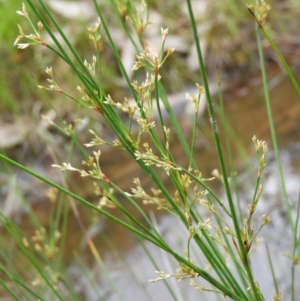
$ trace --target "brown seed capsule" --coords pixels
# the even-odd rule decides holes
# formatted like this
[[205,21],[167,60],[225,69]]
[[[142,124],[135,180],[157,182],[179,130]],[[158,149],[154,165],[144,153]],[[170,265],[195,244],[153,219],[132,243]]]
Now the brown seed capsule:
[[98,106],[95,106],[93,109],[98,112],[102,115],[104,115],[104,113],[102,109]]

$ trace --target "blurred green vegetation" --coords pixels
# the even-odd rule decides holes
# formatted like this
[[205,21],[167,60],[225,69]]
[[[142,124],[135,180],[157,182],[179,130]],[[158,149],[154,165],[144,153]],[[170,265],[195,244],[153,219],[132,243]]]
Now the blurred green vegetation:
[[[3,123],[18,123],[25,127],[30,128],[30,132],[22,145],[6,150],[11,156],[26,165],[30,161],[38,161],[37,166],[50,153],[52,158],[67,161],[66,155],[81,158],[80,150],[76,151],[74,145],[77,141],[87,141],[87,130],[76,132],[76,140],[63,134],[52,128],[39,133],[35,125],[39,124],[42,114],[46,114],[51,110],[59,110],[57,123],[63,127],[69,122],[73,124],[76,119],[85,117],[92,128],[97,128],[100,132],[106,130],[105,124],[100,124],[101,116],[96,112],[78,107],[74,108],[74,103],[60,94],[38,89],[37,84],[47,86],[45,68],[52,66],[55,78],[60,86],[66,91],[75,96],[80,97],[76,89],[77,80],[64,63],[47,50],[40,47],[30,47],[25,50],[18,50],[13,44],[18,34],[17,24],[21,24],[26,33],[30,32],[25,20],[15,13],[21,9],[21,2],[17,0],[2,0],[0,4],[0,13],[1,17],[0,28],[0,99],[0,118]],[[199,31],[203,33],[200,38],[206,42],[207,63],[210,73],[214,74],[216,66],[229,78],[231,74],[239,74],[259,69],[254,30],[254,23],[251,16],[244,5],[249,1],[231,1],[217,0],[211,1],[204,16],[196,13]],[[162,77],[168,93],[173,93],[183,90],[188,86],[193,84],[198,75],[198,70],[191,69],[186,62],[193,48],[190,25],[185,10],[185,1],[172,1],[150,0],[150,19],[158,19],[158,23],[165,28],[169,28],[169,35],[182,39],[185,48],[177,52],[167,61],[162,70]],[[295,0],[281,1],[269,1],[272,8],[266,27],[273,37],[275,41],[292,64],[297,55],[296,49],[300,8],[300,1]],[[87,28],[96,22],[93,18],[82,20],[66,18],[56,13],[58,19],[63,28],[67,31],[78,52],[90,62],[93,52],[92,43],[88,40]],[[106,94],[110,94],[117,99],[121,99],[128,94],[128,89],[121,78],[120,73],[112,52],[107,46],[106,38],[103,37],[103,50],[101,54],[102,58],[105,77],[103,85]],[[104,14],[111,17],[108,21],[112,31],[117,35],[116,29],[120,30],[121,20],[117,18],[109,1],[105,1],[102,8],[108,11]],[[267,58],[271,64],[279,64],[269,44],[265,44]],[[26,204],[26,194],[19,187],[16,192]],[[2,170],[6,172],[8,176],[13,173],[7,165]],[[64,136],[57,144],[56,136]],[[151,25],[146,34],[151,36]],[[125,51],[119,46],[119,52]],[[153,34],[160,38],[160,33]],[[37,229],[42,225],[35,225]],[[32,214],[32,220],[36,219]],[[76,180],[74,185],[79,184]],[[23,271],[27,268],[21,267]],[[31,210],[28,205],[27,210]]]
[[[81,97],[75,87],[79,83],[66,64],[46,49],[41,47],[30,47],[25,50],[18,50],[13,44],[18,34],[17,24],[21,24],[27,34],[32,32],[25,19],[18,15],[16,11],[21,9],[22,3],[18,0],[1,0],[0,5],[1,20],[0,25],[0,56],[0,118],[3,123],[18,123],[25,128],[31,126],[30,130],[38,131],[35,126],[41,121],[41,115],[46,114],[51,110],[59,110],[57,115],[62,117],[59,122],[61,126],[65,126],[63,120],[73,124],[76,119],[86,117],[89,123],[99,124],[99,113],[79,107],[74,109],[73,103],[61,94],[38,89],[37,85],[47,85],[45,68],[52,66],[55,78],[60,86],[67,92],[76,97]],[[241,73],[248,73],[259,68],[254,31],[254,22],[245,5],[248,1],[232,1],[217,0],[209,1],[207,7],[202,8],[202,1],[194,1],[195,14],[201,41],[206,43],[206,61],[209,73],[214,77],[217,66],[226,80],[239,79]],[[183,48],[178,47],[177,51],[167,61],[162,70],[162,79],[168,93],[178,92],[193,84],[198,76],[198,69],[193,69],[189,64],[196,65],[193,61],[188,63],[188,59],[192,57],[193,45],[189,20],[187,16],[185,2],[170,0],[166,1],[150,0],[149,18],[157,22],[146,30],[146,38],[160,38],[160,27],[169,28],[169,36],[182,43]],[[284,55],[292,65],[297,58],[299,51],[297,34],[300,20],[300,1],[295,0],[279,1],[273,0],[268,2],[272,7],[265,25]],[[87,28],[95,23],[96,17],[88,17],[79,19],[66,17],[56,11],[55,15],[82,57],[91,62],[93,51],[92,43],[88,38]],[[119,69],[112,52],[107,43],[104,34],[101,56],[104,80],[103,86],[106,94],[110,94],[121,101],[124,96],[128,96],[128,88],[121,77]],[[27,152],[32,155],[40,154],[41,150],[48,144],[52,134],[58,134],[56,130],[52,128],[49,136],[45,130],[39,137],[40,141],[36,141],[37,135],[28,135],[23,146],[7,150],[15,158],[26,159]],[[105,12],[111,31],[119,41],[118,46],[121,54],[126,51],[122,38],[122,19],[117,17],[113,7],[109,1],[102,1],[100,5]],[[271,64],[280,65],[276,56],[268,43],[264,43],[266,57]],[[78,133],[78,139],[85,138],[86,133]],[[103,130],[106,126],[102,124],[97,126]],[[138,71],[134,77],[139,78]],[[137,44],[140,52],[142,47]],[[231,77],[232,73],[238,76]]]
[[[37,125],[41,122],[41,115],[47,115],[52,109],[60,118],[59,125],[63,127],[74,123],[77,118],[86,118],[86,122],[103,132],[107,131],[104,124],[99,124],[99,113],[78,106],[75,110],[72,102],[61,94],[38,89],[37,85],[48,86],[45,68],[52,67],[56,81],[66,92],[76,97],[80,97],[76,88],[78,81],[64,62],[42,47],[30,47],[24,50],[17,49],[13,44],[18,34],[17,24],[21,24],[26,33],[32,32],[25,19],[15,13],[21,9],[22,3],[18,0],[0,1],[1,20],[0,25],[0,56],[0,114],[2,123],[18,124],[25,129],[29,129],[23,144],[6,150],[14,158],[18,158],[21,162],[42,153],[52,140],[51,135],[64,136],[52,128],[39,133]],[[216,0],[211,2],[203,9],[201,2],[195,1],[195,14],[201,42],[206,45],[206,61],[209,73],[214,78],[217,66],[225,80],[238,81],[242,73],[250,73],[259,68],[253,20],[245,5],[246,1],[230,1]],[[163,2],[156,0],[150,0],[149,18],[157,22],[148,28],[145,35],[147,39],[160,39],[160,27],[169,28],[169,39],[176,42],[179,48],[167,61],[162,69],[162,80],[168,93],[175,93],[193,85],[199,69],[193,61],[193,45],[190,26],[184,2],[171,0]],[[296,62],[299,52],[297,33],[300,10],[300,2],[291,0],[283,1],[270,0],[271,10],[265,26],[291,65]],[[95,16],[78,19],[68,18],[56,11],[55,15],[77,50],[86,60],[91,61],[94,47],[88,37],[87,29],[97,21]],[[104,91],[120,101],[129,94],[115,59],[104,34],[101,54]],[[100,7],[105,11],[112,34],[116,37],[119,52],[123,54],[127,48],[124,34],[122,35],[122,19],[117,17],[113,7],[109,1],[104,1]],[[264,43],[265,55],[270,64],[281,66],[269,44]],[[86,142],[86,131],[76,133],[78,139]],[[132,64],[134,61],[134,53],[131,54]],[[139,71],[134,76],[139,80]],[[137,43],[139,52],[143,48]],[[69,137],[61,138],[69,142]],[[52,149],[59,154],[59,149]],[[35,23],[39,20],[33,19]]]
[[[0,38],[2,42],[0,48],[0,94],[1,104],[0,111],[3,120],[11,120],[15,116],[30,113],[35,101],[43,101],[46,93],[36,90],[36,84],[42,84],[45,79],[44,68],[52,66],[61,86],[74,92],[77,83],[63,63],[56,58],[50,53],[38,47],[31,47],[22,52],[12,45],[18,33],[17,24],[21,23],[24,30],[29,29],[26,23],[15,12],[21,9],[21,2],[17,0],[5,1],[0,2],[1,19],[0,30]],[[202,40],[207,44],[207,66],[213,70],[216,66],[229,72],[238,68],[248,70],[257,66],[257,54],[253,49],[255,45],[253,19],[244,5],[249,1],[225,1],[217,0],[211,1],[203,14],[202,2],[195,2],[196,15]],[[187,66],[187,57],[192,50],[192,39],[190,35],[190,25],[186,13],[185,3],[181,1],[162,1],[150,0],[150,17],[165,28],[169,28],[170,35],[182,38],[187,47],[175,54],[162,70],[164,79],[171,92],[177,92],[192,83],[196,73]],[[299,23],[299,1],[273,1],[268,1],[272,8],[266,26],[275,40],[281,43],[283,53],[292,61],[295,48],[293,44],[297,43],[296,35]],[[65,18],[57,13],[60,22],[70,35],[78,52],[89,61],[92,55],[92,47],[87,35],[87,27],[91,26],[94,22],[93,18],[77,19]],[[104,85],[107,92],[113,94],[117,91],[124,90],[117,65],[110,50],[106,48],[107,44],[104,41],[102,57],[103,61],[110,62],[103,65],[106,77]],[[108,21],[113,30],[120,27],[120,22],[109,3],[104,1],[102,8],[107,11],[106,15],[112,16]],[[51,102],[55,100],[58,96],[51,92]],[[145,35],[152,34],[151,25]],[[269,58],[274,60],[274,55],[271,50]]]

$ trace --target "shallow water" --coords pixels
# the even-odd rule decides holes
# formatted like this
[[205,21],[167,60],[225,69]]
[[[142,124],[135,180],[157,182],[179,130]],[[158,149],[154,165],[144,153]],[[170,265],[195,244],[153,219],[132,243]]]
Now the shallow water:
[[[287,300],[290,293],[291,260],[281,254],[291,249],[291,237],[283,203],[276,163],[270,158],[263,181],[264,190],[255,215],[257,222],[253,224],[259,225],[260,216],[265,213],[273,215],[271,223],[264,228],[258,237],[263,240],[253,244],[252,249],[251,264],[255,278],[259,283],[266,300],[271,300],[275,291],[269,266],[266,248],[267,244],[273,263],[275,272],[278,278],[279,288],[282,293],[282,300]],[[107,253],[105,257],[110,276],[124,300],[147,300],[146,292],[152,297],[148,300],[170,300],[171,296],[164,284],[160,282],[149,284],[147,280],[156,278],[156,269],[147,257],[141,246],[137,246],[125,253],[126,266],[119,262],[116,263],[115,258]],[[287,150],[282,149],[281,153],[288,193],[293,209],[296,205],[300,186],[299,170],[300,166],[299,161],[300,143],[296,143]],[[179,252],[186,249],[187,232],[179,223],[177,219],[168,215],[159,218],[157,227],[173,248]],[[200,293],[196,289],[189,287],[189,280],[183,280],[179,283],[173,279],[168,281],[179,300],[218,300],[212,293]],[[177,262],[147,242],[147,247],[160,269],[168,273],[174,273],[177,267]],[[106,291],[104,300],[120,300],[118,294],[108,289],[109,285],[108,278],[101,272],[99,276],[100,287]],[[240,198],[246,203],[253,191],[254,186],[249,185],[240,191]],[[296,279],[300,278],[300,269],[296,266]],[[296,295],[300,294],[300,288],[296,282]],[[96,300],[93,293],[86,299]],[[225,194],[220,198],[226,200]],[[205,285],[200,279],[198,283]],[[121,245],[116,245],[121,250]]]
[[[289,294],[290,260],[280,254],[290,249],[290,240],[287,221],[277,169],[272,150],[268,120],[262,91],[257,75],[252,78],[246,78],[247,85],[240,83],[239,86],[234,85],[224,93],[224,103],[227,118],[232,130],[231,134],[233,157],[239,173],[240,198],[243,202],[242,207],[246,208],[254,189],[254,181],[243,171],[248,164],[256,165],[253,155],[254,151],[251,140],[254,133],[259,139],[267,140],[270,150],[267,158],[268,164],[262,182],[264,190],[256,215],[258,220],[263,213],[272,214],[272,222],[264,229],[259,237],[264,237],[270,251],[271,256],[275,263],[275,269],[283,296],[284,301]],[[126,230],[105,219],[101,218],[100,222],[89,230],[101,255],[105,259],[107,270],[95,267],[90,253],[82,236],[78,234],[69,236],[66,249],[71,250],[81,247],[84,260],[93,266],[94,278],[97,283],[97,293],[91,287],[76,264],[72,263],[69,267],[69,272],[75,277],[78,284],[77,289],[85,296],[85,300],[97,300],[98,294],[108,301],[119,300],[170,300],[171,296],[163,283],[148,284],[148,280],[157,277],[154,272],[157,268],[153,266],[140,245],[132,235]],[[285,78],[270,91],[275,124],[288,194],[293,207],[296,207],[300,185],[299,175],[300,167],[300,100],[289,80]],[[102,154],[102,168],[106,175],[123,189],[129,191],[134,177],[140,177],[144,185],[151,187],[151,184],[137,168],[136,162],[122,154],[111,152]],[[202,173],[210,177],[210,171],[217,167],[216,157],[207,113],[199,120],[199,130],[196,146],[196,160]],[[153,206],[148,213],[156,215],[159,230],[174,248],[182,252],[186,247],[186,231],[178,226],[178,220],[159,211],[159,215]],[[267,300],[271,301],[274,291],[264,243],[260,243],[253,255],[251,262],[255,277],[258,281]],[[212,294],[207,295],[189,287],[188,281],[177,282],[173,280],[168,280],[179,300],[215,300]],[[150,244],[146,244],[151,254],[161,270],[172,273],[176,268],[176,263]],[[187,160],[174,137],[171,146],[175,157],[179,163],[185,165]],[[34,204],[35,211],[42,220],[47,220],[49,209],[44,202]],[[70,216],[68,227],[72,233],[81,233],[76,218]],[[87,198],[91,197],[91,189],[81,184],[80,179],[75,179],[75,185],[79,187]],[[21,218],[25,231],[29,227],[27,218]],[[185,131],[188,135],[187,117],[182,121],[185,126]],[[118,255],[112,253],[117,249],[123,260],[117,260]],[[222,199],[226,200],[221,188],[218,188]],[[219,125],[221,137],[224,129]],[[66,256],[70,264],[70,252]],[[217,100],[214,108],[218,111]],[[299,268],[296,268],[299,280]]]
[[[268,263],[266,244],[269,248],[283,301],[288,299],[290,292],[291,260],[281,254],[290,251],[291,245],[291,237],[282,195],[282,191],[271,142],[264,99],[256,77],[249,86],[241,86],[224,95],[227,116],[235,133],[233,136],[245,146],[244,150],[233,144],[234,156],[239,174],[240,197],[244,210],[250,202],[255,182],[243,170],[246,163],[256,166],[251,139],[254,134],[260,139],[267,140],[270,151],[267,156],[267,166],[262,181],[264,191],[261,197],[254,220],[258,226],[262,213],[272,214],[272,222],[264,228],[258,237],[265,240],[252,246],[253,252],[251,262],[255,278],[259,283],[266,300],[271,300],[275,291]],[[116,249],[123,252],[127,265],[115,261],[115,257],[108,252],[104,255],[109,270],[109,274],[117,288],[117,292],[109,288],[108,278],[101,270],[99,277],[101,295],[105,296],[105,300],[126,300],[170,300],[171,296],[166,287],[163,283],[148,284],[148,280],[157,277],[154,271],[158,268],[153,266],[140,245],[132,246],[134,240],[130,239],[129,246],[126,242],[126,231],[110,229]],[[293,211],[296,208],[300,186],[300,113],[300,100],[287,77],[270,91],[275,124],[288,195]],[[183,251],[186,247],[187,234],[185,230],[180,228],[178,220],[168,215],[158,216],[158,229],[175,250]],[[197,149],[197,160],[205,174],[216,167],[215,155],[211,135],[207,132],[209,125],[208,119],[201,131]],[[207,293],[201,293],[188,285],[189,281],[183,281],[179,283],[173,280],[168,281],[179,300],[217,300],[213,294]],[[173,274],[177,266],[174,260],[156,248],[147,243],[150,252],[160,269]],[[129,164],[129,176],[125,167],[115,178],[116,183],[127,176],[125,187],[130,187],[130,181],[136,173],[135,168]],[[91,293],[87,300],[97,300],[91,289],[87,289]],[[296,278],[300,278],[300,269],[296,266]],[[221,199],[227,200],[224,193],[220,190]],[[296,283],[296,295],[300,293],[300,288]],[[248,155],[247,159],[238,155]],[[179,153],[178,158],[184,162]],[[110,175],[114,177],[115,169]]]

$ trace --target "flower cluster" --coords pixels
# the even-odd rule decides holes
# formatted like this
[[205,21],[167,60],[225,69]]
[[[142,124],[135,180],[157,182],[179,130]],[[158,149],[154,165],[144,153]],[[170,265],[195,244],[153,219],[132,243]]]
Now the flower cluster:
[[[37,28],[34,26],[30,18],[25,5],[23,2],[22,7],[22,11],[17,11],[17,15],[18,14],[26,18],[31,26],[34,32],[33,34],[26,35],[23,30],[21,26],[18,24],[19,31],[19,35],[15,41],[13,46],[17,46],[20,49],[24,49],[28,47],[30,45],[34,45],[39,44],[44,46],[48,46],[47,45],[46,41],[42,39],[41,35],[41,31],[43,28],[43,24],[40,22],[37,23]],[[24,40],[28,41],[26,42],[28,43],[19,43]]]
[[144,143],[144,146],[146,150],[146,152],[142,152],[138,151],[135,152],[136,160],[141,160],[148,166],[154,165],[155,166],[164,169],[166,172],[168,176],[171,170],[177,170],[179,171],[183,169],[173,163],[167,158],[163,158],[161,159],[153,153],[152,149],[149,147],[148,143]]
[[52,91],[61,92],[63,91],[59,86],[55,80],[53,74],[53,72],[52,67],[48,68],[49,67],[46,67],[45,72],[51,77],[46,80],[49,82],[49,86],[47,87],[43,87],[45,86],[38,85],[38,88],[43,89],[49,90]]
[[90,177],[96,179],[104,180],[109,183],[109,179],[102,173],[99,162],[101,152],[100,150],[97,152],[93,151],[93,156],[89,156],[88,160],[84,161],[82,161],[82,164],[88,167],[90,169],[88,171],[82,170],[72,167],[70,163],[63,163],[63,166],[53,164],[52,167],[54,167],[58,168],[63,171],[67,170],[79,172],[82,177]]
[[129,22],[138,36],[141,42],[143,41],[143,37],[147,26],[153,23],[153,21],[149,20],[148,7],[145,1],[143,0],[141,2],[141,7],[139,11],[133,6],[131,5],[129,6],[127,0],[118,0],[115,2],[118,10],[123,20],[123,22]]
[[150,57],[149,54],[145,51],[136,56],[137,60],[134,65],[132,69],[133,70],[135,71],[141,68],[145,68],[147,70],[152,71],[156,78],[160,78],[159,70],[160,70],[166,60],[175,50],[175,48],[169,48],[166,53],[162,58],[160,57],[154,56]]
[[105,208],[103,207],[112,209],[116,208],[116,206],[115,202],[113,200],[113,195],[114,191],[112,188],[106,189],[103,188],[98,185],[98,183],[94,182],[93,183],[93,184],[95,188],[95,195],[100,197],[98,204],[98,206],[100,209]]
[[258,160],[259,164],[258,173],[258,178],[260,177],[262,172],[266,166],[266,158],[267,148],[267,144],[265,141],[256,139],[256,136],[253,136],[252,140],[255,146],[256,153]]
[[140,199],[141,199],[144,204],[146,205],[150,204],[154,204],[157,205],[157,209],[162,210],[170,210],[173,208],[172,207],[168,201],[164,198],[159,195],[161,195],[161,191],[157,189],[151,189],[151,191],[153,195],[149,195],[143,188],[142,186],[139,178],[135,178],[133,182],[136,186],[136,188],[131,188],[132,194],[127,193],[125,194],[133,198]]
[[114,106],[119,109],[123,111],[124,112],[129,114],[129,116],[133,116],[135,113],[137,109],[137,108],[136,104],[130,104],[127,98],[125,97],[124,99],[125,105],[119,102],[115,103],[109,94],[106,98],[106,101],[105,99],[104,104],[108,104],[109,105]]
[[160,276],[154,279],[150,279],[149,282],[153,283],[158,281],[167,279],[171,277],[175,277],[177,280],[178,281],[182,281],[180,280],[191,278],[195,278],[199,277],[199,274],[196,272],[194,270],[183,263],[179,263],[180,267],[177,269],[175,274],[168,274],[162,271],[156,271],[156,273]]
[[259,0],[257,5],[247,5],[248,8],[255,18],[258,24],[261,26],[264,24],[267,18],[269,12],[271,8],[268,4],[266,4],[264,0]]
[[101,50],[101,23],[99,17],[97,22],[96,22],[94,27],[89,27],[88,30],[89,34],[89,38],[93,41],[96,52],[100,52]]
[[198,91],[198,93],[197,94],[192,96],[188,93],[186,95],[186,100],[190,101],[193,105],[195,109],[195,114],[197,114],[199,110],[200,103],[200,99],[201,95],[205,93],[205,91],[204,87],[199,85],[200,84],[196,84]]

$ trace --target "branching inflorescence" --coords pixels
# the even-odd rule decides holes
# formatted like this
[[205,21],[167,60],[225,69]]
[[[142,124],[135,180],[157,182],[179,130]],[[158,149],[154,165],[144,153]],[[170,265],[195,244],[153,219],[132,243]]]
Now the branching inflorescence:
[[[160,210],[164,210],[179,218],[186,228],[187,256],[181,262],[177,256],[180,266],[174,275],[158,271],[159,277],[150,282],[175,277],[178,281],[188,278],[197,278],[201,276],[211,283],[216,289],[206,288],[192,280],[190,284],[200,291],[210,291],[229,295],[237,300],[243,300],[247,294],[233,278],[231,273],[227,266],[226,259],[222,259],[224,253],[235,262],[237,269],[242,270],[241,274],[246,286],[250,286],[247,273],[249,266],[248,262],[243,260],[243,253],[248,256],[252,245],[260,230],[270,221],[271,217],[264,214],[258,229],[254,234],[252,223],[252,217],[256,210],[262,191],[260,183],[261,175],[266,165],[266,158],[267,147],[266,143],[253,137],[258,163],[257,181],[252,203],[248,207],[249,215],[242,220],[238,234],[228,220],[234,218],[227,206],[213,192],[205,183],[218,177],[224,184],[224,177],[215,169],[213,178],[204,179],[200,171],[195,168],[191,159],[187,168],[177,165],[172,155],[170,144],[173,128],[166,126],[162,113],[161,88],[161,69],[166,61],[174,52],[174,48],[164,49],[165,43],[168,33],[168,29],[161,29],[162,44],[160,53],[156,55],[151,53],[146,49],[138,54],[133,68],[134,72],[142,67],[145,71],[145,80],[140,83],[134,79],[130,85],[134,92],[134,101],[124,97],[124,102],[114,100],[109,94],[104,95],[101,85],[100,55],[102,50],[101,37],[102,24],[99,18],[94,27],[88,27],[89,38],[93,42],[96,53],[92,58],[92,62],[82,61],[82,71],[73,66],[83,83],[77,86],[81,99],[69,95],[59,86],[54,77],[52,68],[46,68],[46,72],[50,77],[48,87],[38,86],[40,88],[62,93],[83,105],[101,113],[116,135],[116,139],[111,142],[104,140],[93,130],[89,130],[93,138],[90,142],[85,144],[86,147],[97,147],[108,146],[128,151],[153,181],[156,186],[149,192],[143,187],[139,178],[133,180],[135,186],[128,192],[121,191],[128,198],[132,200],[142,200],[144,205],[153,204]],[[125,211],[121,204],[113,201],[113,188],[117,187],[103,172],[100,166],[101,150],[97,150],[82,163],[86,169],[75,168],[69,163],[52,166],[64,171],[76,171],[83,177],[93,178],[96,195],[101,197],[99,204],[99,208],[118,208]],[[22,11],[17,13],[27,18],[35,33],[26,35],[19,24],[20,33],[15,42],[19,49],[24,49],[33,44],[48,46],[41,36],[42,23],[38,22],[37,29],[33,24],[24,5]],[[135,29],[142,44],[144,46],[143,35],[147,26],[152,23],[147,19],[143,19],[144,13],[136,13],[135,18],[133,9],[129,11],[122,1],[117,1],[119,11],[123,21],[130,20],[131,26]],[[196,244],[205,256],[209,266],[213,268],[218,277],[214,278],[207,275],[203,268],[195,270],[191,257],[190,248],[192,241]],[[195,126],[199,110],[200,96],[207,92],[202,85],[197,84],[197,94],[193,96],[186,94],[186,100],[191,102],[194,107],[194,114]],[[175,187],[172,197],[156,173],[161,168]],[[118,110],[128,115],[128,122],[124,122],[117,114]],[[100,189],[100,181],[112,186],[108,190]],[[237,238],[242,238],[244,251],[240,249],[240,245],[236,242]],[[168,249],[161,240],[161,247],[175,256],[172,250]],[[259,11],[261,23],[266,19],[264,12]],[[190,154],[193,154],[195,136],[194,134]],[[259,287],[255,287],[255,294],[260,295]],[[65,55],[61,54],[67,63],[71,61]],[[241,261],[237,263],[236,254],[240,256]],[[149,233],[149,240],[153,241],[153,237]],[[193,129],[195,135],[196,131],[196,125]],[[20,43],[23,39],[27,43]]]

